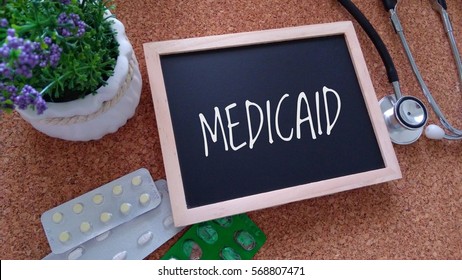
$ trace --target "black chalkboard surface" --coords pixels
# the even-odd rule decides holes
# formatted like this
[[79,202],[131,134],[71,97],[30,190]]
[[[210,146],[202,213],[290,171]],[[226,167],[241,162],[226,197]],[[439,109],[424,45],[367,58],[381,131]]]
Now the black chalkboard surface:
[[171,193],[175,224],[182,225],[239,213],[385,181],[400,177],[400,172],[377,102],[351,22],[328,24],[144,44],[167,175]]

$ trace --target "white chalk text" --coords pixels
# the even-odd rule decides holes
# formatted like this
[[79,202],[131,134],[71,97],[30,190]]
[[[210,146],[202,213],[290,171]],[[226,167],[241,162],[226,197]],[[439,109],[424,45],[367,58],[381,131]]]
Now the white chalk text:
[[[331,135],[333,129],[340,115],[341,109],[341,99],[339,94],[335,90],[324,86],[322,92],[324,108],[320,108],[320,92],[315,92],[315,104],[313,109],[310,105],[307,96],[304,92],[300,92],[297,97],[296,110],[294,117],[295,126],[288,129],[284,127],[285,134],[282,133],[281,125],[288,125],[286,124],[281,124],[279,118],[280,112],[286,103],[286,99],[291,97],[286,93],[277,102],[275,112],[271,103],[268,99],[263,109],[260,105],[251,101],[246,100],[244,104],[246,113],[248,133],[247,141],[240,143],[235,143],[234,130],[241,122],[233,121],[232,112],[237,106],[236,102],[224,107],[225,114],[223,118],[219,107],[214,107],[214,115],[213,128],[206,119],[203,113],[199,113],[199,120],[201,125],[204,144],[204,153],[207,158],[209,154],[209,140],[216,144],[220,133],[225,152],[231,148],[234,152],[246,146],[250,149],[253,149],[266,123],[266,127],[268,134],[268,141],[271,145],[276,137],[287,142],[295,139],[302,139],[302,126],[307,125],[310,130],[310,135],[313,140],[317,139],[317,136],[322,135],[324,127],[327,135]],[[325,124],[321,123],[321,115],[323,109],[325,116]],[[336,112],[333,117],[329,113],[331,108]],[[252,121],[252,117],[258,116],[257,122]],[[313,110],[316,117],[314,120],[312,114]],[[273,135],[273,127],[274,125],[275,135]],[[331,95],[336,98],[327,98]]]

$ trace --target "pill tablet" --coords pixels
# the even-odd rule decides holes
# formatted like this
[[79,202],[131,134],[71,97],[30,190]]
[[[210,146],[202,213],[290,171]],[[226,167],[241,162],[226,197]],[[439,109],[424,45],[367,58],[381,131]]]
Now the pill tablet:
[[248,251],[251,251],[256,246],[256,242],[254,237],[249,233],[245,231],[241,230],[241,231],[236,232],[234,238],[237,243],[244,249]]
[[120,207],[120,212],[125,215],[127,215],[130,211],[131,207],[132,207],[130,203],[122,203]]
[[[147,169],[142,168],[137,170],[99,187],[49,210],[43,213],[41,219],[47,238],[53,253],[60,254],[75,248],[91,239],[96,237],[153,209],[160,205],[162,199],[158,190],[152,178]],[[70,236],[67,241],[62,241],[59,235],[64,232],[68,232]]]
[[202,250],[201,248],[195,241],[191,240],[186,240],[183,244],[183,246],[182,246],[184,254],[191,260],[197,260],[201,259],[202,255]]
[[74,205],[72,209],[75,214],[79,214],[82,213],[83,209],[83,205],[80,203],[78,203]]
[[71,237],[70,233],[67,231],[63,232],[62,231],[59,235],[59,240],[64,243],[69,241]]
[[142,182],[141,176],[135,176],[134,178],[133,176],[131,183],[132,181],[132,185],[137,186],[139,186]]
[[[139,260],[143,259],[154,251],[181,231],[185,227],[175,227],[173,223],[172,213],[172,209],[165,180],[158,180],[155,183],[162,197],[160,205],[156,208],[101,234],[92,239],[65,252],[59,254],[51,253],[44,258],[48,260],[63,260],[68,259],[91,260],[111,260],[117,255],[116,259],[121,257],[132,260]],[[94,230],[93,228],[87,235],[92,234]],[[123,215],[116,212],[113,217],[119,215]],[[98,216],[97,223],[101,223]],[[171,255],[171,259],[175,257]],[[125,254],[120,252],[126,252]]]
[[91,229],[91,224],[88,222],[82,222],[80,226],[80,230],[82,233],[86,233],[90,231]]
[[172,226],[174,224],[173,217],[171,216],[167,216],[163,221],[164,228],[165,226],[166,228]]
[[226,228],[231,226],[232,222],[232,218],[230,217],[223,217],[225,218],[220,218],[213,221],[222,227],[225,227]]
[[218,234],[217,232],[211,225],[203,224],[204,225],[200,225],[197,229],[197,234],[202,240],[208,244],[212,244],[218,241]]
[[107,238],[108,238],[111,232],[110,230],[96,237],[95,240],[99,242],[103,241]]
[[140,236],[137,241],[138,245],[142,246],[149,242],[152,238],[153,237],[153,233],[150,231],[149,231],[145,233]]
[[104,197],[100,194],[95,194],[97,195],[93,196],[93,199],[92,199],[95,204],[100,205],[103,201]]
[[113,256],[115,257],[111,258],[114,260],[122,260],[126,259],[127,255],[127,251],[124,251],[120,252]]
[[100,220],[101,222],[106,223],[110,221],[112,217],[112,214],[108,212],[103,212],[100,216]]
[[225,260],[239,260],[243,259],[241,257],[233,248],[229,247],[224,247],[220,252],[220,257]]
[[83,255],[84,249],[80,247],[77,248],[71,251],[68,255],[68,260],[76,260],[78,259]]
[[117,196],[122,194],[123,190],[122,186],[120,185],[115,185],[112,190],[114,196],[115,195]]
[[63,214],[59,212],[57,212],[53,214],[52,218],[53,222],[58,223],[62,222],[63,218]]
[[264,244],[266,240],[266,236],[250,218],[245,214],[241,214],[233,216],[221,218],[192,225],[184,234],[168,251],[161,259],[166,260],[173,258],[183,260],[191,259],[212,260],[217,260],[221,259],[228,260],[250,260]]
[[149,194],[145,193],[144,193],[140,195],[139,200],[141,204],[142,205],[144,206],[148,204],[150,200],[150,198]]

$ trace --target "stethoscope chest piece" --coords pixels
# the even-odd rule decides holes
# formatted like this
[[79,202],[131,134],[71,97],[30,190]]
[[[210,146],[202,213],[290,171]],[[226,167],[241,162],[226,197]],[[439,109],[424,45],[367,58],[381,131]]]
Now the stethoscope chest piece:
[[[424,130],[423,127],[426,123],[428,118],[427,111],[423,103],[415,97],[402,95],[400,89],[398,75],[392,59],[389,53],[379,35],[368,20],[356,6],[350,0],[338,0],[353,16],[363,28],[376,47],[381,57],[387,71],[387,76],[394,89],[394,94],[382,98],[379,102],[392,142],[396,144],[410,144],[416,141],[422,134]],[[447,120],[426,85],[418,69],[405,38],[403,29],[396,12],[398,0],[383,0],[384,8],[390,12],[393,26],[399,36],[413,71],[424,94],[431,106],[432,110],[436,115],[444,128],[434,125],[429,125],[425,131],[425,135],[431,139],[439,139],[462,140],[462,130],[453,127]],[[459,73],[459,77],[462,81],[462,62],[452,33],[452,29],[446,9],[448,9],[444,0],[431,0],[435,9],[442,15],[444,25],[448,34],[456,63]]]
[[393,143],[404,145],[413,143],[422,135],[427,118],[427,111],[423,103],[417,98],[410,96],[405,96],[401,97],[397,100],[395,95],[394,94],[383,97],[379,102],[380,107],[386,123],[390,137]]

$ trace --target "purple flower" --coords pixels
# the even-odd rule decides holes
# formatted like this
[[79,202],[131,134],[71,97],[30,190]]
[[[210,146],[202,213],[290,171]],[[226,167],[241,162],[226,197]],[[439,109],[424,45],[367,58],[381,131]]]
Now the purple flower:
[[37,109],[37,114],[42,114],[47,108],[46,102],[45,101],[40,94],[35,100],[34,102],[35,106],[36,111]]
[[32,68],[36,66],[39,62],[39,55],[35,53],[33,49],[28,49],[30,48],[25,45],[24,45],[20,54],[18,58],[18,61],[19,65],[23,65],[29,67],[27,68]]
[[32,78],[32,70],[26,65],[20,65],[16,67],[16,69],[15,73],[24,77],[28,78]]
[[8,26],[8,22],[7,19],[3,18],[0,20],[0,27],[3,27],[4,28]]
[[5,87],[6,92],[10,94],[10,95],[14,97],[15,96],[16,96],[18,90],[17,89],[14,85],[9,85]]
[[47,107],[46,103],[42,97],[39,92],[36,91],[33,87],[29,85],[25,85],[21,91],[19,95],[14,96],[12,99],[14,103],[14,105],[23,110],[30,106],[36,109],[38,114],[42,114],[47,108]]
[[[49,65],[56,66],[60,59],[61,52],[62,50],[56,45],[52,43],[50,38],[44,41],[51,43],[48,50],[42,49],[40,43],[31,41],[16,37],[13,29],[9,30],[6,42],[0,47],[0,71],[6,79],[10,79],[15,75],[19,75],[28,78],[32,78],[34,68],[38,66],[45,67]],[[12,51],[19,53],[17,57],[12,63],[7,61],[10,61]]]
[[63,5],[67,5],[71,3],[71,0],[60,0],[60,1]]
[[69,37],[73,35],[77,37],[82,37],[84,34],[86,30],[86,23],[80,19],[79,15],[72,13],[68,15],[65,13],[61,13],[58,17],[58,24],[61,26],[58,28],[58,32],[61,36],[65,37]]
[[5,63],[0,63],[0,73],[3,78],[7,79],[11,79],[12,77],[12,71],[10,67]]
[[14,98],[13,99],[15,107],[16,105],[19,109],[23,110],[26,109],[29,104],[30,104],[30,100],[29,96],[25,95],[19,95]]
[[15,30],[11,28],[10,27],[7,31],[7,35],[11,37],[15,37]]
[[52,39],[48,37],[44,37],[44,42],[47,46],[47,48],[43,50],[40,56],[40,61],[39,66],[43,68],[47,66],[47,65],[51,65],[52,67],[56,67],[59,61],[61,56],[62,50],[58,45],[53,43]]
[[58,45],[54,44],[52,44],[51,49],[49,55],[49,62],[51,66],[55,67],[58,63],[60,59],[62,51],[62,50]]
[[0,57],[7,58],[9,57],[10,53],[10,48],[6,45],[2,45],[4,46],[0,47]]
[[27,85],[25,85],[22,90],[20,94],[14,97],[13,100],[14,104],[20,109],[24,110],[25,109],[30,105],[32,104],[35,98],[36,92],[31,86]]

